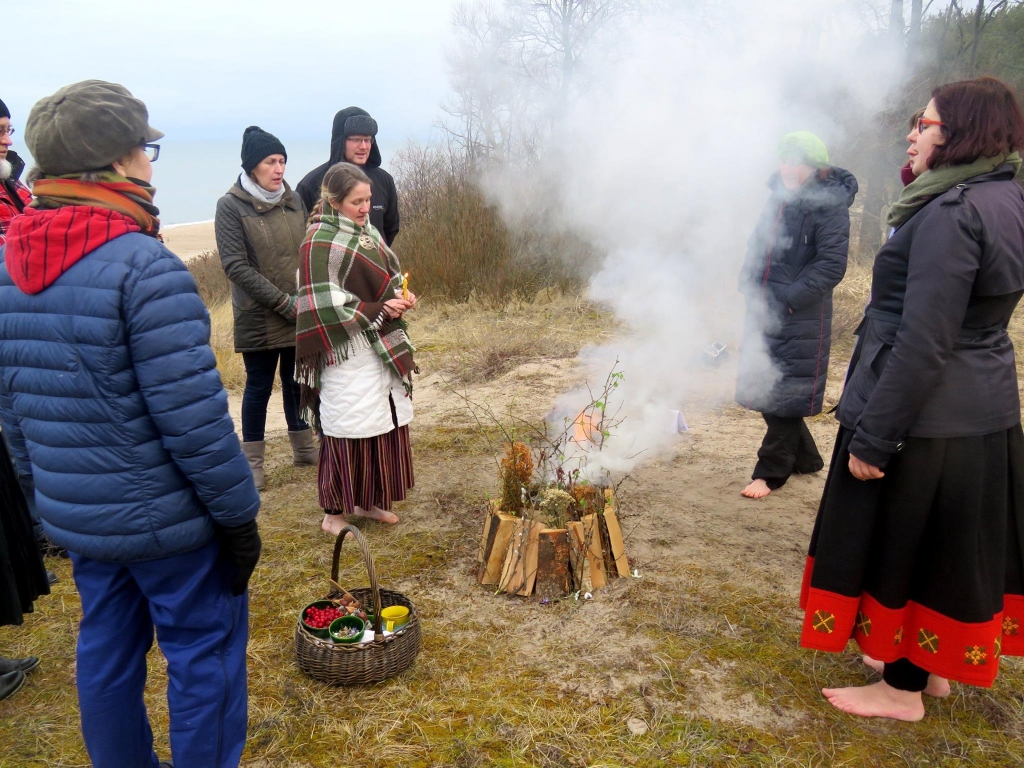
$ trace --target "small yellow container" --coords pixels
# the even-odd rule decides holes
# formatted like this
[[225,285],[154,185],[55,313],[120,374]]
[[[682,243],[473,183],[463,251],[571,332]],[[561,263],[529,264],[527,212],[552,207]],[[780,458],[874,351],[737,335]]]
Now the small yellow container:
[[381,610],[380,614],[383,630],[391,632],[396,632],[408,622],[410,617],[409,610],[406,606],[390,606]]

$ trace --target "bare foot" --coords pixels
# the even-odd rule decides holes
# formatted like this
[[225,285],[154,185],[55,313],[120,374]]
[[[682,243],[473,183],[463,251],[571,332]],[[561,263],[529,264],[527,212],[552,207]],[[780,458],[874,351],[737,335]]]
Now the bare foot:
[[925,710],[920,692],[899,691],[882,681],[868,686],[831,689],[827,688],[822,690],[823,694],[835,708],[848,713],[866,717],[880,717],[910,722],[915,722],[924,718]]
[[[325,514],[322,524],[322,530],[331,534],[335,537],[339,535],[344,527],[348,524],[344,515],[339,514],[333,515]],[[351,538],[353,533],[347,532],[345,538]]]
[[381,522],[391,525],[398,523],[399,519],[397,515],[390,511],[384,510],[375,506],[368,511],[356,506],[353,515]]
[[866,654],[862,658],[864,664],[876,672],[882,673],[884,669],[884,662],[873,658]]
[[754,479],[741,493],[742,496],[754,499],[760,499],[765,497],[771,493],[771,489],[767,485],[766,481],[762,479]]
[[[951,688],[948,680],[937,675],[933,674],[929,674],[928,682],[926,687],[923,691],[924,694],[938,698],[944,698],[951,694]],[[863,657],[864,664],[878,673],[882,673],[884,668],[884,663],[865,654]]]

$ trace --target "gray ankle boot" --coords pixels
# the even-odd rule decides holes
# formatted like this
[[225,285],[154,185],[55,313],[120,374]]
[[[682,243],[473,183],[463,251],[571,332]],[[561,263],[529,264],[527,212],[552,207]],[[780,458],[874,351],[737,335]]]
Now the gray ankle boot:
[[293,464],[296,466],[314,466],[318,464],[319,455],[319,451],[314,442],[312,429],[308,428],[304,430],[294,431],[288,432],[293,452]]
[[264,473],[264,465],[265,441],[242,442],[242,449],[248,460],[253,476],[256,487],[260,490],[264,489],[265,482]]

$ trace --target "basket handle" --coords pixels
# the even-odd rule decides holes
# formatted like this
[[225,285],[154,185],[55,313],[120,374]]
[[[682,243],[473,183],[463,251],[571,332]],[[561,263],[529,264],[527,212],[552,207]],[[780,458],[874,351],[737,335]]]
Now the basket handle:
[[333,582],[338,582],[340,556],[343,542],[346,538],[348,533],[352,534],[356,542],[360,547],[365,565],[370,579],[375,618],[375,632],[378,636],[382,632],[381,603],[379,587],[374,564],[367,542],[359,529],[349,523],[342,528],[337,537],[334,548],[331,570],[331,578]]

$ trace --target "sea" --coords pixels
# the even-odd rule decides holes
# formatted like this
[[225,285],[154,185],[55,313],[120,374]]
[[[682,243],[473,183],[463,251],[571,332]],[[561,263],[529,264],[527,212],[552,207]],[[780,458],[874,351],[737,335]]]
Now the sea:
[[[153,184],[157,191],[154,202],[160,210],[161,226],[167,226],[214,220],[217,200],[235,183],[241,171],[240,140],[199,140],[169,141],[165,139],[161,143],[160,157],[153,165]],[[288,157],[285,180],[294,188],[306,173],[329,159],[329,140],[326,136],[322,141],[291,141],[286,144]],[[388,168],[392,153],[383,152],[383,166]]]

